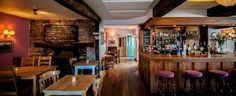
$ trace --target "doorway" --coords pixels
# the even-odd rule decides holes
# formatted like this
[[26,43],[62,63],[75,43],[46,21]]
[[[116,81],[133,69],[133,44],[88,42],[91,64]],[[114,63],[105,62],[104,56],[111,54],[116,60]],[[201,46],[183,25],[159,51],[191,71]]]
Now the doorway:
[[120,57],[126,57],[127,56],[126,51],[126,44],[127,38],[125,37],[118,37],[119,39],[118,38],[119,42],[118,40],[119,44],[118,48],[120,52]]
[[119,44],[118,48],[120,51],[120,56],[123,57],[134,57],[135,53],[135,40],[134,36],[128,36],[130,35],[123,37],[118,37],[119,39],[118,40]]

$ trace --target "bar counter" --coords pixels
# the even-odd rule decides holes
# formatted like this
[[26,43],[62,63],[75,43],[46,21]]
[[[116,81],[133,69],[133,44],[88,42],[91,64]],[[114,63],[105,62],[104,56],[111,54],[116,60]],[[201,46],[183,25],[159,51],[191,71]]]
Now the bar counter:
[[177,91],[181,91],[183,88],[184,82],[183,74],[184,76],[184,70],[188,69],[201,71],[204,75],[204,79],[205,85],[207,81],[208,82],[206,78],[207,78],[207,74],[208,70],[213,69],[219,69],[227,71],[231,73],[235,66],[234,62],[236,61],[236,55],[235,55],[231,53],[225,54],[211,54],[211,56],[203,55],[198,54],[200,55],[183,56],[171,55],[172,56],[166,55],[161,55],[153,53],[147,53],[139,52],[139,58],[140,56],[139,65],[139,71],[141,75],[142,78],[148,87],[150,91],[151,94],[157,92],[158,88],[158,74],[159,70],[169,70],[175,73],[175,75]]

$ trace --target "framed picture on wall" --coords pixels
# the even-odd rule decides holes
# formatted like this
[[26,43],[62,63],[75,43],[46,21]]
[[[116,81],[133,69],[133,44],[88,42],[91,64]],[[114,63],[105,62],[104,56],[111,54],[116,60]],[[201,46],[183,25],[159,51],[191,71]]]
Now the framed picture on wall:
[[12,41],[0,41],[0,50],[1,54],[3,52],[11,52],[12,51],[13,43]]
[[116,45],[115,40],[116,39],[109,39],[107,42],[108,46],[115,46]]

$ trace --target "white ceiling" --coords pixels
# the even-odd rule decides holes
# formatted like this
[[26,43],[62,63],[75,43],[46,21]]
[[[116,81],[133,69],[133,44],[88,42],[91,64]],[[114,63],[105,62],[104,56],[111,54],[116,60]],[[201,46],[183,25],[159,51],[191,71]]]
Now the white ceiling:
[[135,17],[139,17],[147,15],[148,11],[149,13],[150,11],[159,0],[83,0],[103,19],[104,20],[125,20],[135,18]]
[[207,17],[207,9],[215,6],[218,5],[215,0],[188,0],[182,4],[174,9],[170,12],[163,16],[164,17]]
[[[96,13],[102,18],[104,25],[129,25],[140,24],[144,22],[150,17],[152,17],[152,8],[160,1],[158,0],[84,0],[94,11]],[[0,0],[0,12],[1,12],[18,16],[31,19],[84,19],[86,18],[70,10],[59,4],[53,0]],[[188,0],[170,12],[166,15],[163,17],[206,17],[206,9],[217,5],[216,1],[214,0]],[[33,13],[33,9],[34,7],[38,9],[38,15],[34,15]]]
[[[70,10],[59,4],[53,0],[0,0],[0,12],[1,12],[14,15],[21,17],[32,19],[71,19],[85,19],[85,17],[83,17],[80,15]],[[36,15],[33,14],[33,8],[37,8],[38,10],[38,14]],[[93,1],[97,1],[95,0],[90,0]]]

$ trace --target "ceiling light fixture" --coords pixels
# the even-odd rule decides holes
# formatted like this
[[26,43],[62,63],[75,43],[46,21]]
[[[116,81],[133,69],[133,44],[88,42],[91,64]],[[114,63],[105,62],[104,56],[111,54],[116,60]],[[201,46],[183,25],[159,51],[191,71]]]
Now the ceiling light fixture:
[[233,6],[236,4],[236,0],[216,0],[217,3],[226,7]]

